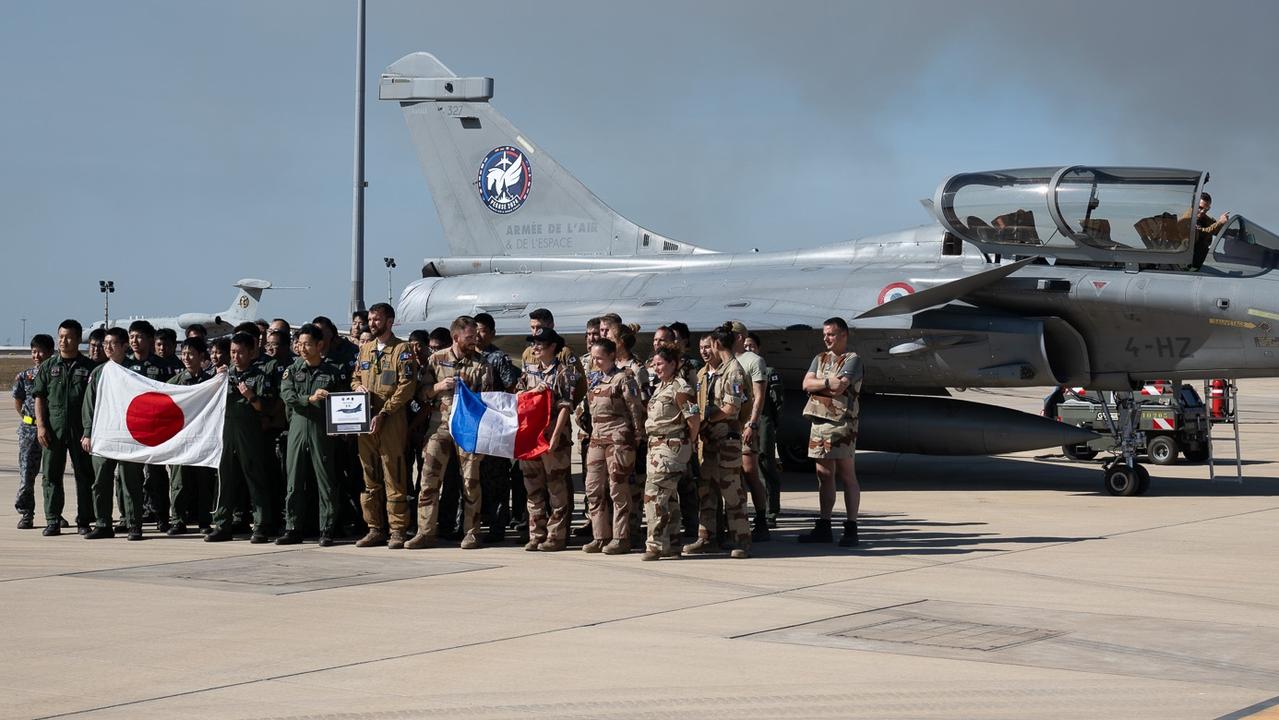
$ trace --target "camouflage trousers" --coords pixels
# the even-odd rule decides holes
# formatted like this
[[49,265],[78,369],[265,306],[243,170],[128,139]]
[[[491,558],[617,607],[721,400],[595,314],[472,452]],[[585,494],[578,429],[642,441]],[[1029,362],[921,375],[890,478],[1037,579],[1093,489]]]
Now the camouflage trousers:
[[648,531],[646,549],[666,553],[679,545],[682,519],[678,487],[691,457],[692,445],[687,440],[679,439],[659,440],[650,438],[647,457],[647,474],[644,497],[644,508]]
[[404,448],[407,443],[407,422],[405,413],[401,411],[386,417],[377,434],[360,435],[357,440],[364,481],[364,491],[361,496],[361,505],[365,522],[369,527],[405,533],[408,525],[407,484],[407,472],[404,455]]
[[451,451],[455,451],[461,467],[463,503],[463,530],[468,534],[477,534],[480,524],[482,494],[481,489],[480,463],[483,456],[466,452],[457,447],[444,424],[427,439],[423,452],[423,474],[418,499],[418,533],[433,538],[438,537],[439,523],[439,496]]
[[[592,437],[587,452],[585,487],[588,512],[591,521],[594,539],[606,542],[615,538],[624,541],[629,539],[630,528],[631,482],[635,458],[635,444],[631,441]],[[611,523],[607,506],[610,497],[613,504]]]
[[19,480],[14,507],[20,516],[34,516],[34,488],[35,479],[40,470],[42,450],[37,438],[37,433],[33,426],[20,425],[18,429],[18,448]]
[[572,445],[565,437],[557,448],[546,452],[532,460],[520,460],[519,465],[523,475],[527,499],[529,534],[530,540],[540,542],[550,541],[561,544],[566,542],[569,520],[570,477]]
[[741,476],[742,445],[740,433],[727,422],[708,424],[703,434],[702,457],[698,490],[699,508],[699,538],[713,540],[716,534],[717,516],[716,498],[722,496],[728,527],[728,537],[735,547],[745,550],[750,548],[751,531],[746,512],[746,494]]

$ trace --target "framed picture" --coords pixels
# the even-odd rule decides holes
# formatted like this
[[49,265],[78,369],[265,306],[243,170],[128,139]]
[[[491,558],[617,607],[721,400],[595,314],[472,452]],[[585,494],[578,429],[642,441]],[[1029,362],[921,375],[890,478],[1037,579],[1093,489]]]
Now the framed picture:
[[325,404],[326,432],[331,435],[344,434],[364,434],[370,432],[371,414],[368,392],[340,392],[330,394],[327,398]]

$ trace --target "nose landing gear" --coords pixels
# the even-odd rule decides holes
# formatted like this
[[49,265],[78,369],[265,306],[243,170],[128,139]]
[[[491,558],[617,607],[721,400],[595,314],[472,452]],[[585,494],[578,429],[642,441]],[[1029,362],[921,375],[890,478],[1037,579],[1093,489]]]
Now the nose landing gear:
[[1114,450],[1118,454],[1103,465],[1105,491],[1112,496],[1129,496],[1145,494],[1151,485],[1149,471],[1136,461],[1138,447],[1144,445],[1139,428],[1140,406],[1134,402],[1132,392],[1115,392],[1113,396],[1116,415],[1112,415],[1106,403],[1105,393],[1100,394],[1104,417],[1116,442]]

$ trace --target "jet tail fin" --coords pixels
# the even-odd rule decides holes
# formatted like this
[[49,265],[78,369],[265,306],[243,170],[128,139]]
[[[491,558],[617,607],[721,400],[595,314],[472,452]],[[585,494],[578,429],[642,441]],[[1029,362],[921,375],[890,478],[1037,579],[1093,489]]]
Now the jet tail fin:
[[400,102],[452,254],[465,256],[674,255],[708,251],[646,230],[616,213],[492,107],[493,79],[486,77],[459,77],[430,53],[413,53],[393,63],[380,78],[379,98]]
[[246,278],[238,281],[232,285],[238,289],[237,294],[230,307],[218,317],[221,321],[234,325],[243,322],[257,320],[256,311],[263,291],[272,287],[272,283],[264,280]]

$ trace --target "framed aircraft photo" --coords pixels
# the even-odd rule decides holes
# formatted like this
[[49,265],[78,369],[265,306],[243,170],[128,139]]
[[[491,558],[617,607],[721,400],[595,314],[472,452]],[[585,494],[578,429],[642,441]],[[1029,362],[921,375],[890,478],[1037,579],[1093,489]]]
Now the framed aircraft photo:
[[325,407],[326,431],[329,435],[343,434],[362,434],[370,432],[371,415],[368,392],[341,392],[331,394],[326,398]]

